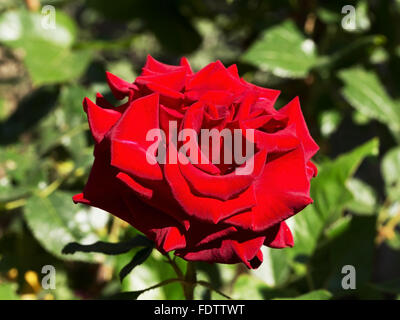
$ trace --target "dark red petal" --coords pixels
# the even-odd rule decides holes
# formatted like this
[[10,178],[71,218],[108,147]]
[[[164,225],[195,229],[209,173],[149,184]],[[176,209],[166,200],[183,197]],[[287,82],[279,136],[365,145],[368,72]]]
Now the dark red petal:
[[187,74],[189,75],[193,74],[193,72],[189,62],[186,57],[182,57],[180,61],[180,65],[186,68]]
[[[153,180],[163,180],[163,175],[160,167],[153,155],[148,155],[146,150],[140,147],[138,143],[130,141],[117,140],[113,139],[111,143],[111,164],[117,168],[135,177],[139,177],[144,179]],[[147,157],[151,157],[154,164],[152,164],[148,161]]]
[[[233,241],[232,244],[237,254],[243,263],[250,269],[257,268],[261,264],[262,260],[262,254],[260,250],[266,237],[261,236],[253,239],[241,242],[239,241]],[[252,261],[257,255],[258,261]]]
[[86,98],[83,101],[83,105],[84,109],[87,114],[90,128],[92,135],[97,144],[103,140],[104,136],[112,127],[119,119],[122,115],[118,112],[110,109],[104,109],[94,104],[90,99]]
[[289,120],[288,125],[294,124],[296,133],[304,148],[306,162],[308,162],[311,158],[319,149],[318,145],[314,141],[309,132],[302,113],[298,96],[285,106],[279,110],[279,113],[283,114],[288,116]]
[[241,81],[235,78],[223,65],[220,61],[212,63],[202,69],[187,80],[186,85],[186,91],[185,95],[192,100],[199,100],[203,94],[211,90],[221,90],[233,93],[233,94],[238,95],[244,92],[245,88]]
[[260,249],[264,241],[264,237],[259,237],[257,238],[245,241],[241,241],[226,239],[215,243],[215,246],[211,246],[196,250],[191,251],[187,250],[177,250],[176,255],[190,261],[203,261],[211,263],[221,263],[232,264],[242,262],[249,268],[253,269],[258,267],[262,260],[262,254],[260,254]]
[[[186,112],[183,121],[182,129],[192,129],[199,133],[203,123],[204,111],[204,104],[201,102],[197,102],[190,106],[190,107]],[[197,157],[198,161],[193,161],[192,155],[189,155],[195,167],[199,168],[199,169],[211,174],[219,174],[220,170],[212,163],[207,156],[202,152],[200,146],[197,147],[198,152]]]
[[124,201],[128,209],[130,219],[129,223],[142,232],[155,242],[157,249],[163,253],[186,247],[186,240],[180,225],[174,219],[158,210],[147,205],[134,197],[135,196],[124,195]]
[[108,101],[107,101],[101,93],[96,93],[96,104],[101,107],[104,108],[113,108],[113,105]]
[[103,149],[106,149],[105,140],[103,140],[102,144],[96,146],[95,149],[96,156],[86,185],[82,193],[74,196],[73,198],[74,202],[84,203],[85,204],[100,208],[111,213],[124,220],[129,222],[128,211],[124,203],[121,199],[121,194],[124,193],[124,185],[114,177],[118,174],[118,170],[110,166],[109,162],[109,158]]
[[112,92],[116,99],[121,100],[128,96],[131,97],[134,95],[134,91],[138,89],[136,85],[123,80],[109,72],[106,72],[107,81],[110,88]]
[[318,170],[317,166],[311,161],[308,161],[307,166],[307,174],[309,178],[310,179],[317,176]]
[[[227,201],[223,201],[211,198],[196,196],[188,185],[179,168],[179,164],[172,164],[167,158],[167,163],[164,167],[164,174],[171,188],[173,194],[175,198],[180,204],[187,214],[196,218],[202,221],[207,221],[213,223],[217,223],[221,220],[229,216],[250,208],[255,205],[255,200],[252,186],[235,198]],[[169,148],[174,148],[173,144],[170,144]]]
[[208,174],[200,170],[189,162],[188,165],[180,164],[180,169],[182,174],[185,178],[191,189],[196,195],[222,200],[228,200],[233,198],[244,192],[252,184],[254,180],[263,170],[267,154],[265,150],[254,155],[254,167],[251,174],[243,175],[238,175],[236,171],[222,176]]
[[242,83],[247,86],[247,88],[255,92],[260,97],[266,98],[269,102],[269,103],[273,105],[276,101],[279,95],[280,95],[280,91],[278,90],[260,87],[255,85],[248,82],[243,79],[240,79]]
[[267,161],[264,171],[256,181],[254,185],[257,199],[257,206],[253,207],[251,211],[244,212],[226,219],[225,222],[239,227],[259,232],[261,232],[295,214],[312,202],[309,193],[310,184],[306,173],[304,161],[304,154],[302,148],[297,148],[271,161]]
[[111,140],[125,140],[138,143],[143,149],[147,150],[148,147],[153,144],[153,141],[147,141],[146,138],[147,133],[152,129],[159,129],[159,94],[153,94],[134,100],[114,127],[111,136]]
[[170,134],[169,130],[170,128],[170,122],[175,120],[177,129],[178,131],[181,125],[181,122],[184,116],[178,111],[174,109],[172,109],[162,105],[160,105],[160,127],[163,131],[165,133],[165,137],[167,142],[170,141]]
[[240,79],[238,78],[240,78],[239,75],[238,69],[236,64],[235,64],[231,65],[231,66],[227,68],[227,70],[230,74],[236,78]]
[[147,199],[151,199],[153,195],[153,190],[145,187],[136,181],[130,176],[127,174],[123,172],[119,172],[116,176],[116,178],[120,180],[124,183],[130,188],[134,191],[135,191],[137,195]]
[[154,85],[164,87],[173,91],[180,91],[184,88],[186,71],[183,67],[182,69],[173,72],[160,74],[140,76],[136,78],[135,83],[146,85]]
[[224,91],[210,90],[202,95],[200,101],[204,102],[204,104],[207,104],[215,106],[227,106],[231,105],[234,99],[234,95],[228,92]]
[[275,133],[269,133],[258,130],[254,130],[254,138],[256,145],[258,149],[263,149],[267,150],[270,154],[275,153],[281,153],[290,151],[296,148],[300,145],[300,140],[296,137],[294,127],[290,126],[282,130]]
[[145,68],[156,73],[169,73],[177,70],[181,70],[183,68],[180,66],[175,66],[162,63],[153,58],[152,56],[148,55],[147,58],[144,68]]
[[293,236],[290,229],[289,228],[286,223],[286,222],[283,221],[275,226],[274,226],[267,230],[267,233],[266,238],[263,244],[272,248],[278,248],[293,247],[294,243]]

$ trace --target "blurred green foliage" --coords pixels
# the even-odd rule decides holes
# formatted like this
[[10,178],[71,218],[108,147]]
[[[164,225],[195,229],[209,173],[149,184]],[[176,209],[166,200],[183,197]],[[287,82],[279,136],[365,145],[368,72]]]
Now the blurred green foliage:
[[[305,0],[276,1],[254,0],[158,0],[140,1],[74,0],[30,1],[0,0],[0,299],[72,299],[117,297],[151,299],[184,299],[180,282],[172,282],[148,291],[142,290],[177,277],[173,265],[185,272],[187,263],[180,259],[172,260],[149,248],[134,248],[120,255],[93,253],[62,254],[63,247],[70,242],[91,244],[97,241],[116,242],[130,239],[138,235],[137,231],[101,210],[74,205],[70,196],[82,190],[92,162],[92,143],[81,104],[84,95],[93,98],[98,91],[113,99],[104,79],[107,70],[132,82],[149,54],[166,63],[176,64],[184,54],[196,70],[219,58],[226,66],[236,62],[240,73],[247,81],[282,91],[277,108],[299,95],[303,111],[311,132],[321,149],[316,158],[320,175],[312,181],[312,196],[316,203],[288,221],[295,238],[295,248],[279,250],[264,248],[264,262],[259,269],[250,272],[239,265],[211,265],[198,263],[198,285],[195,291],[195,299],[224,299],[223,293],[235,299],[396,299],[400,293],[400,0],[323,1]],[[341,285],[343,265],[353,265],[357,270],[356,290],[344,290]],[[43,289],[41,285],[43,265],[56,266],[56,289]],[[355,9],[355,27],[341,23],[350,16],[341,8],[351,4]],[[55,7],[55,28],[43,28],[43,22],[51,23],[51,11],[41,10],[47,4]],[[128,263],[132,270],[120,282],[119,273]]]

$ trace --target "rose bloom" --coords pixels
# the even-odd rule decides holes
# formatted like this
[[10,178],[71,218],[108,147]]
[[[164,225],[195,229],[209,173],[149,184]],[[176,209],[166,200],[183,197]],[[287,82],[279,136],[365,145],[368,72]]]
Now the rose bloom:
[[[124,220],[153,240],[157,249],[162,253],[171,251],[186,260],[225,263],[229,264],[242,262],[249,268],[257,268],[264,260],[260,249],[263,245],[273,248],[293,247],[294,243],[292,234],[285,221],[311,203],[310,192],[310,179],[316,175],[317,169],[310,160],[319,148],[310,135],[303,117],[298,98],[294,99],[277,111],[274,106],[280,91],[255,86],[239,77],[236,64],[227,68],[219,61],[213,62],[197,72],[193,72],[187,60],[182,58],[179,67],[164,64],[149,56],[140,76],[131,84],[107,72],[107,80],[115,99],[127,101],[114,108],[99,92],[95,103],[85,97],[83,104],[95,143],[94,152],[95,159],[84,192],[73,197],[74,201],[103,209]],[[236,170],[245,164],[214,163],[210,160],[202,163],[168,161],[164,163],[147,161],[146,152],[154,142],[145,138],[151,129],[162,129],[167,135],[166,143],[167,157],[170,151],[179,152],[179,146],[173,143],[168,131],[170,121],[176,121],[178,129],[192,129],[199,133],[201,129],[233,130],[254,129],[254,136],[251,142],[254,146],[253,169],[248,175],[236,175]],[[157,149],[152,156],[157,157]]]

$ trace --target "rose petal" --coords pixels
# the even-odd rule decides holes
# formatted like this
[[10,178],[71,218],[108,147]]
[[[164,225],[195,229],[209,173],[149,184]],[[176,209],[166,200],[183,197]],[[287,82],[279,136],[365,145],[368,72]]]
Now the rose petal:
[[133,101],[114,127],[111,136],[111,140],[123,140],[135,142],[140,145],[143,149],[147,150],[148,147],[153,144],[153,141],[147,141],[146,137],[148,132],[152,129],[159,129],[159,94],[153,94],[135,100]]
[[136,90],[138,90],[137,86],[135,84],[127,82],[128,81],[123,80],[109,72],[106,72],[106,76],[108,84],[113,94],[116,99],[121,100],[128,96],[132,98]]
[[153,190],[145,187],[136,181],[130,176],[127,174],[123,172],[119,172],[116,176],[116,178],[120,180],[139,195],[147,199],[151,199],[153,195]]
[[177,250],[176,254],[186,260],[193,261],[203,261],[211,263],[219,263],[232,264],[242,262],[249,268],[252,269],[256,268],[262,263],[262,255],[260,249],[264,241],[264,237],[257,237],[257,238],[244,241],[240,241],[228,239],[220,241],[212,247],[204,248],[197,250]]
[[284,221],[282,221],[282,222],[274,226],[267,230],[267,233],[266,238],[263,244],[272,248],[278,248],[293,247],[294,243],[293,236],[290,229]]
[[[188,215],[196,218],[202,221],[207,221],[215,224],[231,215],[248,209],[255,205],[255,201],[253,189],[254,188],[250,187],[236,198],[225,201],[211,198],[196,196],[193,192],[183,176],[179,168],[179,163],[173,164],[167,158],[167,162],[164,168],[164,174],[170,186],[175,199],[177,200]],[[169,148],[174,148],[173,144],[170,144]]]
[[190,163],[186,165],[180,163],[180,170],[193,192],[197,195],[226,201],[235,197],[236,197],[250,187],[254,180],[263,170],[267,154],[265,150],[254,155],[254,167],[251,174],[243,175],[237,175],[236,171],[225,175],[210,175],[198,169]]
[[102,108],[95,104],[89,99],[85,98],[83,101],[83,107],[85,112],[87,113],[89,125],[92,135],[96,143],[100,143],[103,139],[105,135],[114,125],[120,118],[121,114],[118,112],[110,109],[106,109]]
[[296,135],[301,142],[304,148],[306,162],[308,162],[311,158],[319,149],[318,145],[314,141],[309,132],[302,113],[301,110],[300,103],[298,97],[295,98],[285,106],[279,110],[280,113],[288,116],[289,120],[288,125],[294,124],[296,131]]
[[297,148],[271,161],[267,161],[263,172],[256,181],[254,185],[256,194],[257,205],[250,210],[236,215],[224,220],[227,223],[257,232],[261,232],[278,223],[288,218],[306,207],[312,200],[309,196],[309,192],[310,184],[305,169],[303,148]]
[[[114,139],[111,143],[111,165],[129,174],[134,177],[139,177],[144,179],[153,180],[163,180],[163,174],[159,165],[153,155],[149,155],[145,149],[141,148],[139,144],[135,142],[129,141],[118,140]],[[149,163],[147,157],[152,157],[153,162],[154,164]]]
[[202,69],[191,77],[187,79],[186,84],[186,90],[185,95],[190,99],[195,100],[199,100],[203,94],[211,90],[221,90],[229,92],[237,95],[242,94],[246,87],[227,70],[220,61],[216,62],[212,63]]

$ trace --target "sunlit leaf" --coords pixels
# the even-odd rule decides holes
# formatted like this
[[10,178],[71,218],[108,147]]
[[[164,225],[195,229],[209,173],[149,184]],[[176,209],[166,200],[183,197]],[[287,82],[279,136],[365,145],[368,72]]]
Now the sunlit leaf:
[[87,243],[95,242],[98,238],[93,231],[88,212],[80,206],[73,203],[72,198],[73,194],[59,191],[56,191],[46,198],[35,196],[29,198],[26,204],[24,216],[30,229],[35,237],[43,246],[47,250],[54,255],[62,259],[73,260],[94,261],[94,256],[91,254],[78,253],[73,255],[63,255],[61,252],[65,245],[72,242]]
[[396,147],[385,154],[381,164],[381,171],[385,182],[386,190],[389,196],[393,199],[400,199],[400,147]]
[[269,71],[277,76],[285,78],[298,78],[305,77],[309,71],[315,64],[317,60],[315,45],[313,41],[304,37],[292,21],[288,20],[278,25],[264,31],[262,35],[245,53],[242,57],[243,61],[254,65],[265,71]]
[[373,188],[364,182],[355,178],[353,178],[348,180],[346,185],[349,190],[353,196],[353,200],[349,202],[345,207],[355,213],[362,214],[372,214],[376,213],[377,205],[377,197],[375,192]]
[[344,86],[342,92],[344,96],[352,106],[367,117],[380,121],[388,125],[396,135],[400,134],[400,105],[395,103],[393,99],[388,95],[375,73],[363,69],[359,67],[352,67],[354,68],[344,70],[339,73],[340,79],[344,82]]

